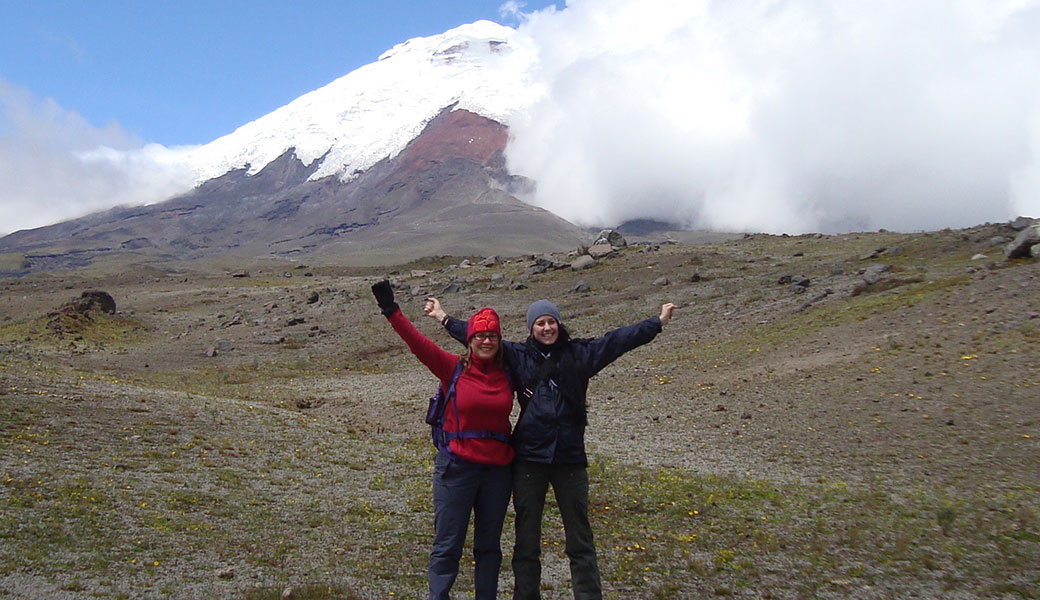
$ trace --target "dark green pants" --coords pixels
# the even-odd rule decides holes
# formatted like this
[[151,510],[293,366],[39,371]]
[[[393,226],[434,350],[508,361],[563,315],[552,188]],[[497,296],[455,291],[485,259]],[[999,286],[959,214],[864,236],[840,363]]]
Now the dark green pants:
[[578,600],[598,600],[602,599],[601,584],[592,531],[588,518],[588,503],[589,481],[586,467],[582,465],[569,465],[533,463],[517,459],[513,465],[513,497],[516,537],[512,561],[515,581],[513,600],[539,600],[541,565],[540,560],[542,519],[546,495],[551,484],[562,517],[566,540],[565,551],[569,558],[574,598]]

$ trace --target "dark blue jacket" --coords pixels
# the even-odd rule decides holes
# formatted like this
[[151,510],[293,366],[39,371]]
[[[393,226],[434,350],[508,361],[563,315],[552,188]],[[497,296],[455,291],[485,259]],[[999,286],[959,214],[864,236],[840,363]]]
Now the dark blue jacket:
[[[662,329],[660,317],[653,317],[639,323],[616,329],[596,339],[569,339],[562,327],[560,339],[551,346],[544,346],[530,337],[525,343],[503,341],[506,365],[517,392],[521,407],[520,417],[513,430],[513,443],[518,459],[541,463],[580,464],[587,465],[584,438],[586,423],[586,396],[589,379],[626,352],[653,340]],[[451,336],[465,344],[466,322],[451,317],[445,325]],[[546,360],[555,360],[551,368],[538,367]]]

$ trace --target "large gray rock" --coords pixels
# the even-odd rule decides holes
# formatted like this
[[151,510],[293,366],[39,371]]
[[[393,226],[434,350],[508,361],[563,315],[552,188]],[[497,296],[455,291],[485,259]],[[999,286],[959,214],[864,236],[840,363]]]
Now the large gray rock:
[[599,233],[596,240],[593,245],[604,244],[608,244],[614,248],[627,246],[627,241],[621,233],[612,229],[605,229]]
[[1012,242],[1005,245],[1004,251],[1008,259],[1013,259],[1022,257],[1031,256],[1031,248],[1035,245],[1040,243],[1040,224],[1034,224],[1021,231]]
[[547,269],[560,270],[569,267],[570,263],[565,262],[551,255],[546,254],[538,256],[534,259],[536,265],[544,267]]
[[596,261],[592,256],[586,254],[576,258],[576,259],[569,264],[573,270],[581,270],[585,269],[594,265]]
[[890,272],[892,268],[891,265],[885,264],[873,264],[859,271],[859,273],[862,277],[864,282],[869,285],[872,285],[880,282],[884,274]]
[[1037,224],[1037,220],[1027,217],[1019,216],[1010,223],[1010,227],[1016,231],[1023,231],[1029,227]]
[[604,258],[614,253],[616,248],[609,244],[595,244],[588,249],[589,255],[596,259]]
[[108,314],[115,314],[116,310],[116,304],[111,295],[104,291],[98,290],[88,290],[81,293],[81,296],[75,299],[71,302],[71,306],[76,312],[85,313],[95,309]]

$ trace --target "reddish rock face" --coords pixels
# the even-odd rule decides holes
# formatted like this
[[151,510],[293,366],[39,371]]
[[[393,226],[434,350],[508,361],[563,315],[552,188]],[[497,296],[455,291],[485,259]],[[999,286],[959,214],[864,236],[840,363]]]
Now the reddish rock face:
[[417,138],[404,149],[398,170],[408,172],[423,171],[451,159],[463,158],[472,160],[483,166],[488,166],[492,158],[504,150],[508,137],[508,131],[504,125],[471,112],[459,109],[443,111],[428,124]]

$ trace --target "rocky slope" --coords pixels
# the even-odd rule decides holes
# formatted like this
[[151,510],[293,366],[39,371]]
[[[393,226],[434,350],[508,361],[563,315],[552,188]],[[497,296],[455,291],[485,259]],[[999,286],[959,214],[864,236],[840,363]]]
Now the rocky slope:
[[[1040,420],[1036,409],[1040,380],[1040,262],[1028,256],[1007,260],[1002,247],[1021,233],[1003,223],[957,231],[788,236],[755,235],[704,244],[643,244],[599,251],[593,263],[565,253],[505,260],[428,259],[394,267],[359,269],[272,261],[251,271],[138,267],[115,273],[86,269],[3,280],[0,310],[0,593],[29,598],[212,597],[243,598],[314,597],[345,598],[420,597],[430,530],[429,469],[432,448],[420,414],[433,382],[379,315],[367,288],[389,275],[405,313],[444,348],[456,347],[435,322],[421,317],[422,298],[435,293],[456,316],[490,304],[503,315],[506,337],[521,338],[526,305],[543,296],[557,302],[572,333],[587,337],[655,314],[666,300],[680,305],[673,322],[655,341],[624,356],[593,379],[589,397],[592,516],[608,596],[631,598],[1036,598],[1040,593]],[[571,598],[558,515],[550,504],[545,531],[543,598]],[[49,328],[50,314],[88,289],[107,290],[117,304],[114,315],[86,309],[87,318]],[[468,562],[458,583],[460,595],[473,588]],[[504,595],[512,585],[507,566],[501,580]]]

